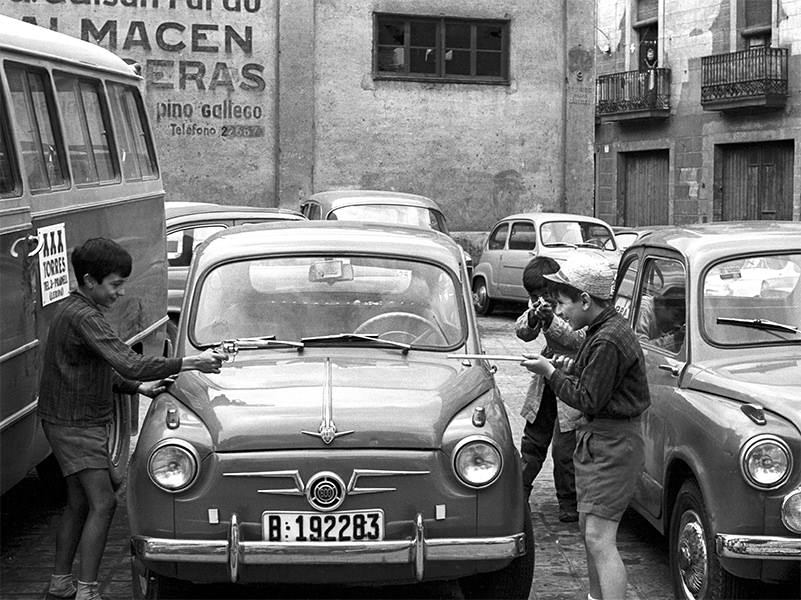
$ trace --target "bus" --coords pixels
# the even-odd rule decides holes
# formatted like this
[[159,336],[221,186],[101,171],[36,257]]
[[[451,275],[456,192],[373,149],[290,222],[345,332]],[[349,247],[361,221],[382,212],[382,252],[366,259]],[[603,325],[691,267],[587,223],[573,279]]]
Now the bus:
[[[91,237],[113,238],[131,253],[135,266],[126,286],[126,293],[107,314],[121,338],[139,353],[163,353],[167,313],[167,279],[163,185],[142,94],[144,83],[134,66],[101,47],[0,14],[0,493],[4,493],[37,466],[40,476],[59,475],[37,415],[38,384],[49,323],[59,303],[77,285],[69,263],[70,251]],[[110,448],[113,476],[118,477],[126,472],[131,436],[137,426],[138,396],[116,396]]]

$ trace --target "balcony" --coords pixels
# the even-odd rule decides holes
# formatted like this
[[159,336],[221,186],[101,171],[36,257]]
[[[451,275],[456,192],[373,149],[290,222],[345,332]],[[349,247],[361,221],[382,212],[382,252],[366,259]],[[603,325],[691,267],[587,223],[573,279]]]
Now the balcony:
[[622,121],[637,121],[667,118],[670,113],[670,68],[657,68],[644,71],[629,71],[597,76],[596,84],[596,116],[601,122]]
[[701,104],[704,110],[739,112],[781,108],[785,106],[788,90],[788,50],[784,48],[775,48],[762,46],[736,52],[702,57],[702,75]]

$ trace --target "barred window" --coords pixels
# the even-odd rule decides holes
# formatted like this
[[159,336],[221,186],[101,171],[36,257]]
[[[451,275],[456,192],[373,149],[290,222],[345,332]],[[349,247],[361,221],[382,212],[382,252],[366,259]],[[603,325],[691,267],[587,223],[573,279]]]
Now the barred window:
[[374,13],[374,47],[373,51],[374,77],[378,79],[402,79],[423,81],[502,84],[509,84],[509,21],[415,16]]

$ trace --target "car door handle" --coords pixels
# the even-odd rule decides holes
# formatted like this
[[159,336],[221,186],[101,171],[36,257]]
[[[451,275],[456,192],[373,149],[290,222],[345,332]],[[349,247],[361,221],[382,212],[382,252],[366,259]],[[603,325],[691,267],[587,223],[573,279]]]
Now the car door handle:
[[661,370],[669,372],[672,376],[679,377],[679,368],[675,366],[667,364],[661,364],[657,366]]

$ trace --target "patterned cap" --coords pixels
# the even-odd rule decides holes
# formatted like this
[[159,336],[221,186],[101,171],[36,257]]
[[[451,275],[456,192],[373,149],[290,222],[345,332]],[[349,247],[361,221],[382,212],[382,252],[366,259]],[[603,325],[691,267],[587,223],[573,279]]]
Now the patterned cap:
[[568,285],[580,291],[585,292],[598,299],[607,300],[612,298],[616,272],[602,257],[580,252],[576,252],[560,264],[560,270],[553,274],[543,276],[552,281]]

